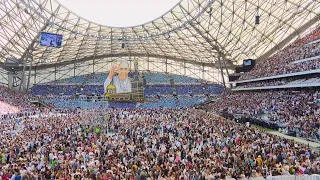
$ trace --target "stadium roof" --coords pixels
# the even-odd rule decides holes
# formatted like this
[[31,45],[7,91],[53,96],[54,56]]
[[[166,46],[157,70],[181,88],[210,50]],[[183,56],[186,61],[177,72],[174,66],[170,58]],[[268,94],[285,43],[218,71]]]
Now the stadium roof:
[[[76,61],[83,61],[106,57],[121,56],[147,56],[165,58],[178,61],[183,61],[210,66],[216,66],[218,57],[226,63],[221,63],[231,68],[238,61],[248,58],[265,58],[285,45],[298,35],[319,21],[320,4],[318,0],[182,0],[169,11],[160,17],[144,24],[130,27],[113,27],[97,24],[75,14],[55,0],[0,0],[0,62],[5,62],[6,58],[14,58],[24,60],[33,56],[33,66],[42,67],[72,63]],[[64,36],[62,48],[43,47],[39,45],[39,36],[41,31],[60,34]],[[260,25],[255,25],[255,15],[260,15]]]

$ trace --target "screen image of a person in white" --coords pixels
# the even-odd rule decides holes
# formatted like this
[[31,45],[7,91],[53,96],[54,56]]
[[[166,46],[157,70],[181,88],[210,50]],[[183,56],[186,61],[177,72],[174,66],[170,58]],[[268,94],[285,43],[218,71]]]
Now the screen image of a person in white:
[[[120,63],[113,66],[110,70],[109,74],[104,83],[104,90],[106,94],[107,86],[112,82],[116,89],[116,93],[127,93],[132,92],[130,76],[129,78],[128,74],[130,70],[128,61],[121,61]],[[114,76],[115,72],[119,73],[117,74],[119,75]]]
[[50,46],[51,42],[51,40],[47,35],[43,35],[43,37],[41,39],[41,45],[46,46]]

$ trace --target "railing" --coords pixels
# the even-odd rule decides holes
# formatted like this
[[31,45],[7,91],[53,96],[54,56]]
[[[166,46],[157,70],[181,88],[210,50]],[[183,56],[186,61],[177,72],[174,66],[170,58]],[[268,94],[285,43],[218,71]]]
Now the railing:
[[298,88],[305,87],[316,87],[320,86],[320,83],[319,82],[313,83],[315,82],[305,82],[307,83],[295,84],[278,85],[270,86],[263,86],[255,87],[239,88],[235,88],[231,90],[233,91],[237,91],[254,90],[271,89],[280,89],[295,88],[300,87]]
[[237,84],[239,83],[252,82],[266,80],[282,78],[286,77],[290,77],[303,75],[310,74],[320,73],[320,69],[313,69],[315,70],[301,71],[302,72],[289,73],[278,75],[263,77],[251,79],[238,81],[233,82],[233,83],[237,83]]
[[320,180],[320,175],[315,174],[313,175],[291,175],[275,176],[269,176],[265,178],[263,177],[249,178],[249,180]]

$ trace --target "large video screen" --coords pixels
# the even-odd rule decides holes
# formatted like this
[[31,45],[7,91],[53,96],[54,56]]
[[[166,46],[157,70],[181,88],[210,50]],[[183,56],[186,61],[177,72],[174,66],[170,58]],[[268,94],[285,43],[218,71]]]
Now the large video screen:
[[114,63],[112,67],[110,68],[109,73],[104,82],[104,89],[105,95],[108,100],[109,101],[113,101],[136,102],[140,102],[144,101],[144,88],[145,84],[144,81],[144,77],[137,71],[131,71],[130,63],[128,61],[122,60],[123,61],[118,61]]
[[43,46],[52,47],[61,48],[62,42],[62,40],[63,36],[58,34],[54,34],[45,32],[41,32],[40,37],[40,45]]

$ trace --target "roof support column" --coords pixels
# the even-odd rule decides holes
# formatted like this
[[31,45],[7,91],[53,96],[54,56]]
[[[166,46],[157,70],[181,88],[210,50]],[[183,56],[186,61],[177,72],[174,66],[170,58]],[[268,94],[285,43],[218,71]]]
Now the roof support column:
[[150,71],[149,64],[150,63],[149,56],[147,58],[147,71]]
[[226,67],[226,63],[225,61],[227,61],[227,59],[225,55],[225,54],[222,53],[220,47],[216,45],[213,44],[211,40],[202,33],[201,30],[198,29],[195,25],[191,23],[191,25],[204,39],[212,48],[212,49],[217,51],[218,57],[218,61],[219,67],[221,74],[223,82],[224,87],[226,88],[226,85],[224,77],[223,69],[221,65],[221,56],[222,56],[224,60],[225,65]]
[[[19,87],[18,92],[21,92],[21,88],[22,84],[26,83],[25,82],[25,72],[27,60],[24,60],[23,70],[21,75],[21,79]],[[24,84],[23,87],[24,88],[25,88]]]
[[36,77],[37,79],[37,70],[35,66],[34,71],[34,84],[36,84],[36,79],[37,81]]
[[[195,29],[198,34],[201,35],[202,38],[211,46],[213,50],[217,51],[221,57],[222,57],[224,61],[227,61],[229,65],[233,68],[234,68],[234,65],[232,61],[226,57],[226,54],[222,52],[221,47],[218,43],[217,40],[213,39],[214,38],[210,39],[209,37],[205,36],[203,32],[197,27],[196,26],[196,25],[192,23],[190,24],[193,29]],[[216,44],[211,43],[214,41]],[[210,35],[209,33],[208,35]]]
[[165,63],[166,73],[168,73],[167,67],[168,65],[167,59],[166,57]]
[[218,53],[218,61],[220,69],[221,74],[224,87],[226,90],[226,83],[225,82],[223,70],[221,66],[221,62],[220,53]]
[[95,60],[94,58],[92,62],[93,66],[93,72],[91,73],[95,73]]
[[30,58],[31,58],[31,60],[29,68],[29,72],[27,84],[27,89],[29,89],[30,85],[31,72],[32,68],[33,58],[32,54]]
[[203,64],[202,67],[202,79],[205,79],[205,68]]
[[226,71],[228,79],[228,87],[230,87],[229,79],[229,75],[228,68],[225,61],[223,61]]
[[54,73],[54,80],[57,81],[57,76],[56,78],[57,74],[57,66],[54,66],[54,70],[55,68]]

